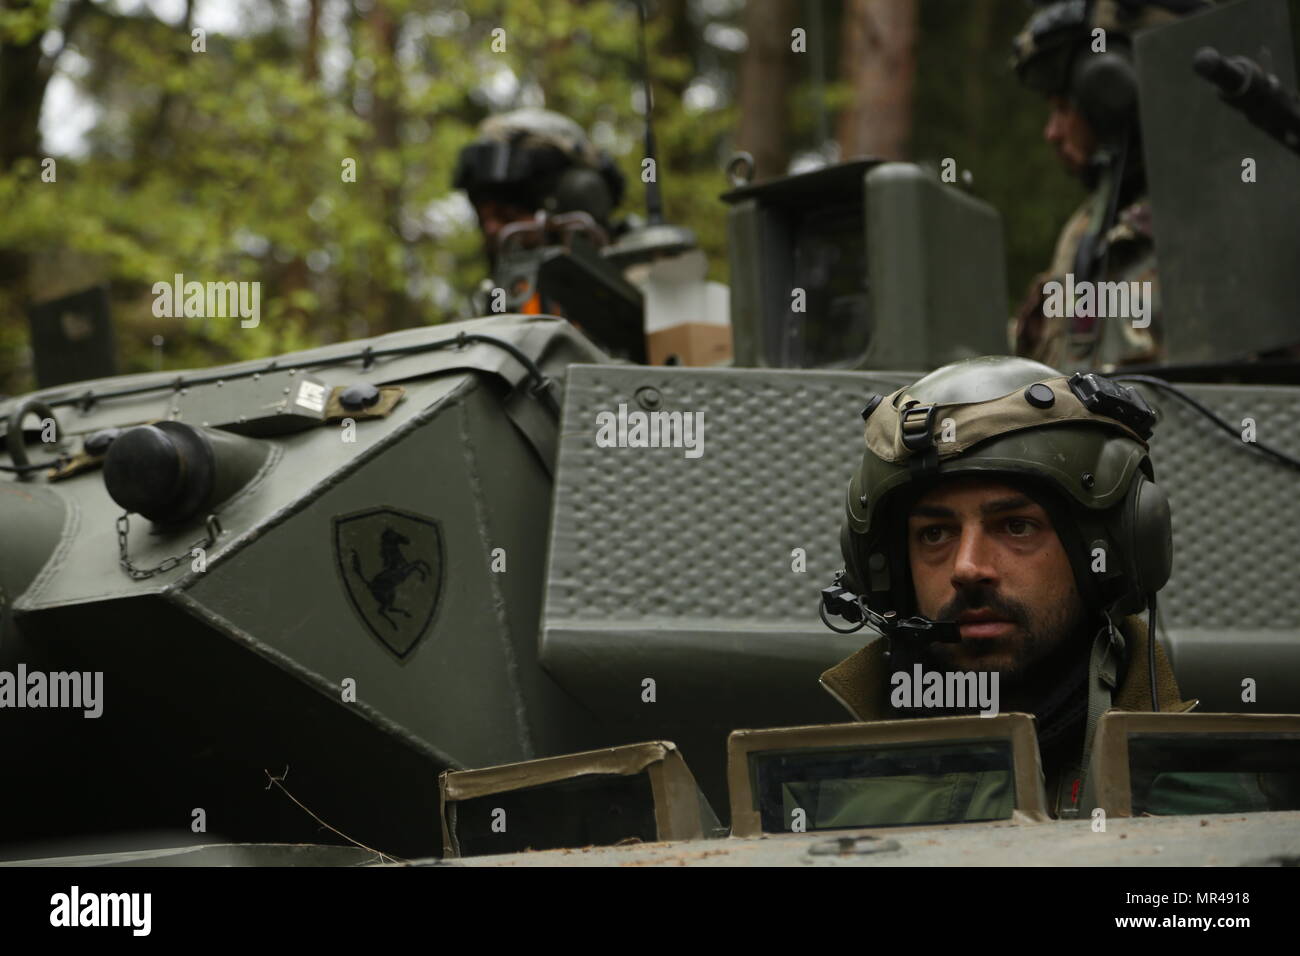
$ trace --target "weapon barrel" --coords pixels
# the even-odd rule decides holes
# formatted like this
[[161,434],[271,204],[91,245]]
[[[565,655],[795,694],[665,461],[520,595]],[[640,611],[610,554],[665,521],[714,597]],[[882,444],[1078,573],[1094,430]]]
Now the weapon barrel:
[[1242,112],[1248,120],[1294,151],[1300,154],[1300,97],[1282,85],[1275,75],[1266,72],[1251,59],[1243,56],[1224,57],[1219,51],[1209,46],[1199,49],[1193,58],[1193,70],[1216,87],[1225,102]]

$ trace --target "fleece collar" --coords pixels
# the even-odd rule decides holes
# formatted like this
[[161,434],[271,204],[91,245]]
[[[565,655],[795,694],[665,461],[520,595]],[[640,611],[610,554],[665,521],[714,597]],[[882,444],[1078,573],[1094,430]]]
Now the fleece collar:
[[[887,644],[884,638],[880,638],[824,672],[819,680],[823,688],[845,707],[854,718],[862,722],[898,718],[888,705],[889,667],[884,655]],[[1122,620],[1119,626],[1129,648],[1127,673],[1122,684],[1114,694],[1112,708],[1125,711],[1147,711],[1150,707],[1146,624],[1139,617],[1131,616]],[[1182,701],[1172,668],[1162,648],[1156,643],[1156,683],[1162,713],[1178,713],[1190,711],[1199,701]]]

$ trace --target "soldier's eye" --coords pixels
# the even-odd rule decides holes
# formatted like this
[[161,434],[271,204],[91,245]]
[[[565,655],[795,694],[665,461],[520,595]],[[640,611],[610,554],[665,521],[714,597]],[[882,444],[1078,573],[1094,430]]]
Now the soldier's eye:
[[1036,523],[1029,519],[1025,518],[1016,517],[1008,519],[1005,526],[1008,532],[1014,536],[1027,536],[1033,533],[1036,528]]
[[916,535],[920,541],[927,544],[937,544],[942,542],[946,535],[946,530],[943,526],[935,525],[920,528]]

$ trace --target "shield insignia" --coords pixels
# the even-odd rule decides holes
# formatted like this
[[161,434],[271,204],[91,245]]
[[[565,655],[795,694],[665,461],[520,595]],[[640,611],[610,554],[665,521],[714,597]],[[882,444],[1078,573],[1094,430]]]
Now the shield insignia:
[[430,518],[385,506],[333,517],[333,539],[336,563],[351,605],[369,631],[398,658],[404,660],[431,628],[441,595],[444,572],[442,536],[438,523]]

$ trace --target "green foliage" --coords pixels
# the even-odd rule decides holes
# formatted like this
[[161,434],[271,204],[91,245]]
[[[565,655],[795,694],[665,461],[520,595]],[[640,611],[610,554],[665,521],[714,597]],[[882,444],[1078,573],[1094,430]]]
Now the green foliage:
[[[206,37],[206,52],[192,52],[189,32],[149,18],[100,17],[74,37],[93,67],[82,88],[102,110],[85,156],[57,157],[57,182],[42,182],[38,162],[21,161],[0,175],[0,250],[18,251],[39,263],[69,253],[90,267],[51,286],[34,280],[24,293],[0,297],[0,343],[22,341],[22,298],[41,298],[110,280],[121,371],[155,368],[154,336],[163,336],[162,368],[202,365],[459,317],[484,269],[478,235],[467,205],[449,186],[457,154],[489,112],[530,104],[563,111],[588,128],[599,122],[629,183],[625,211],[641,203],[642,120],[631,105],[637,85],[635,7],[613,0],[568,4],[372,0],[367,14],[354,11],[345,42],[350,63],[341,75],[308,71],[301,24],[285,19],[267,33]],[[734,120],[726,110],[687,115],[680,101],[692,64],[682,56],[653,57],[661,177],[669,218],[695,228],[716,267],[725,262],[719,143]],[[154,317],[151,287],[178,274],[197,281],[260,280],[263,322],[254,330],[233,320]],[[0,366],[0,392],[32,387],[18,348],[6,348]],[[513,73],[514,95],[492,99],[489,93]],[[30,32],[29,18],[9,16],[5,28]],[[506,50],[492,52],[493,29],[505,29]],[[342,176],[346,160],[355,161],[355,183]],[[665,27],[654,24],[650,42],[659,43]]]
[[6,4],[0,8],[0,36],[5,42],[22,45],[30,42],[49,28],[52,9],[54,5],[53,0],[33,0],[27,3]]
[[[31,388],[23,303],[109,281],[122,371],[200,366],[459,317],[485,266],[469,205],[449,186],[457,154],[489,112],[534,104],[568,113],[613,153],[629,184],[622,213],[642,211],[643,119],[634,108],[640,85],[635,7],[627,0],[539,3],[510,0],[382,0],[324,5],[344,20],[318,37],[316,65],[308,63],[306,26],[282,5],[239,0],[261,27],[234,36],[207,31],[205,53],[193,52],[186,28],[92,3],[66,42],[89,66],[76,82],[100,112],[82,153],[57,158],[57,182],[42,182],[40,157],[22,158],[0,172],[0,393]],[[1003,211],[1012,301],[1048,259],[1057,231],[1082,195],[1041,139],[1043,103],[1018,87],[1006,63],[1009,41],[1027,13],[1024,4],[920,0],[912,156],[936,164],[949,155],[974,175],[972,190]],[[660,0],[650,26],[659,179],[669,220],[693,228],[709,258],[711,277],[726,282],[725,209],[716,197],[727,187],[721,172],[735,124],[736,55],[705,42],[703,16],[739,23],[740,8]],[[179,273],[198,281],[260,281],[263,322],[245,330],[235,320],[154,317],[152,286]],[[842,4],[828,3],[824,106],[814,101],[810,61],[785,92],[792,152],[812,146],[821,108],[831,131],[852,90],[835,76]],[[30,42],[70,8],[37,0],[0,9],[0,44]],[[688,112],[684,94],[703,73],[722,83],[718,108]],[[29,262],[25,283],[3,273],[6,258]],[[491,49],[496,29],[505,30],[505,51]],[[355,182],[344,181],[347,162],[355,163]]]

